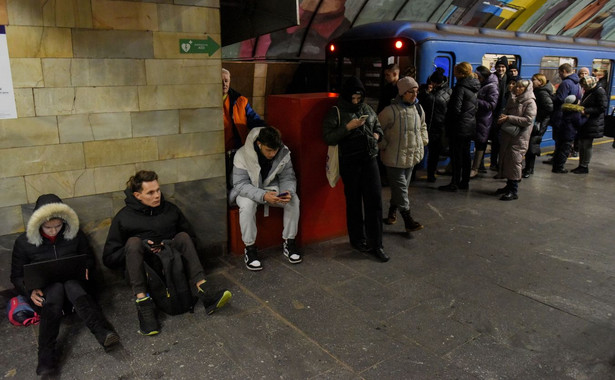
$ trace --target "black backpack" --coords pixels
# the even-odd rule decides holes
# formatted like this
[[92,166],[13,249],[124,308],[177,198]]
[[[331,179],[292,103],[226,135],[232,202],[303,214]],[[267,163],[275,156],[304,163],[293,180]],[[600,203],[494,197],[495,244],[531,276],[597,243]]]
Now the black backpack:
[[158,272],[151,265],[144,261],[144,266],[146,274],[148,287],[150,295],[158,308],[168,314],[173,315],[182,314],[188,311],[193,312],[196,299],[192,294],[190,289],[190,285],[184,270],[184,262],[181,254],[170,246],[165,246],[155,256],[160,260],[161,268]]

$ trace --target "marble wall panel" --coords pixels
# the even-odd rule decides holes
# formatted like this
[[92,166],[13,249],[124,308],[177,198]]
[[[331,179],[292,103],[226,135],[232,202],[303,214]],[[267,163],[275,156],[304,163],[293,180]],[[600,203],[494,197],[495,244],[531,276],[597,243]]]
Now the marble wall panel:
[[7,3],[8,0],[0,0],[0,24],[2,25],[6,25],[10,22],[8,22]]
[[39,26],[43,26],[43,10],[40,0],[7,0],[7,7],[8,17],[11,25]]
[[52,116],[46,117],[27,117],[15,119],[8,119],[0,120],[0,148],[10,148],[41,145],[56,144],[59,142],[56,117]]
[[206,132],[186,134],[163,136],[158,137],[158,141],[159,159],[165,159],[198,156],[224,152],[223,131],[216,131],[212,132]]
[[152,85],[177,84],[210,84],[215,83],[217,84],[221,82],[221,66],[219,60],[207,59],[196,59],[192,60],[182,59],[157,59],[155,60],[146,60],[145,63],[147,75],[147,84]]
[[179,41],[181,39],[192,39],[207,40],[210,38],[219,46],[221,42],[221,37],[219,33],[198,34],[192,33],[155,32],[153,36],[154,42],[154,57],[160,59],[170,58],[193,59],[211,58],[220,59],[221,55],[221,49],[219,48],[212,54],[183,54],[180,52]]
[[74,112],[75,88],[69,87],[65,87],[63,88],[37,88],[33,89],[36,114],[40,116],[69,115]]
[[85,162],[88,168],[128,164],[139,162],[158,160],[158,156],[157,143],[156,138],[134,138],[132,139],[112,140],[84,142],[83,147],[85,158]]
[[19,205],[23,203],[27,203],[26,189],[23,177],[11,177],[9,178],[0,178],[0,207],[13,206]]
[[131,113],[133,137],[170,135],[179,133],[179,110],[166,110],[164,111],[135,112]]
[[71,82],[73,86],[133,86],[146,84],[145,68],[144,61],[140,59],[74,59],[71,64]]
[[158,13],[156,4],[152,4],[136,2],[132,3],[126,2],[99,0],[92,0],[92,11],[94,28],[99,29],[132,30],[145,30],[154,31],[158,30]]
[[72,142],[77,142],[97,140],[117,139],[128,138],[132,137],[130,112],[119,112],[117,113],[83,114],[66,116],[58,116],[58,126],[61,143]]
[[68,58],[73,56],[71,29],[66,28],[40,27],[14,26],[10,25],[6,27],[9,54],[11,58],[34,58],[38,57],[43,58],[47,57]]
[[170,85],[148,86],[141,86],[138,88],[139,98],[139,108],[143,111],[156,110],[212,107],[221,106],[220,84],[205,85]]
[[82,169],[80,170],[74,170],[59,172],[38,174],[25,176],[25,180],[28,202],[33,204],[41,194],[54,193],[63,199],[95,194],[94,169]]
[[96,193],[104,193],[126,189],[126,181],[136,172],[134,164],[128,164],[126,165],[111,166],[96,168],[94,170],[94,178]]
[[43,15],[45,25],[50,25],[59,27],[80,28],[92,28],[93,25],[92,14],[91,0],[58,0],[54,1],[49,1],[45,2]]
[[14,89],[15,99],[17,114],[19,118],[24,117],[31,117],[36,115],[34,103],[34,97],[32,88],[23,88],[21,89]]
[[204,156],[192,157],[180,159],[180,169],[177,174],[178,178],[178,183],[200,179],[214,178],[219,177],[225,177],[225,158],[223,153],[217,154]]
[[153,39],[152,31],[113,31],[91,30],[73,30],[74,58],[154,58]]
[[94,113],[134,111],[139,111],[139,103],[137,87],[131,86],[118,86],[114,87],[76,87],[73,113]]
[[58,58],[44,58],[42,61],[42,70],[46,88],[47,87],[69,87],[72,85],[71,81],[72,59]]
[[209,9],[204,8],[170,5],[158,5],[159,19],[159,26],[158,30],[166,32],[202,33],[219,33],[219,31],[212,31],[208,22]]
[[187,110],[180,110],[179,116],[180,118],[180,125],[181,133],[186,133],[203,132],[223,130],[223,115],[221,107],[215,107],[213,108],[203,108]]
[[13,88],[36,87],[43,87],[44,85],[42,67],[40,58],[15,58],[10,60],[11,72],[13,84]]
[[25,231],[23,219],[22,214],[22,210],[21,206],[10,206],[8,207],[0,207],[0,215],[2,215],[2,218],[0,218],[0,235],[6,235],[11,234],[20,233]]
[[207,7],[220,8],[220,1],[218,0],[175,0],[174,2],[175,4],[188,5],[200,6]]
[[82,144],[62,144],[42,146],[4,149],[0,149],[0,165],[3,177],[10,177],[61,171],[82,169],[85,168],[84,155],[84,150]]

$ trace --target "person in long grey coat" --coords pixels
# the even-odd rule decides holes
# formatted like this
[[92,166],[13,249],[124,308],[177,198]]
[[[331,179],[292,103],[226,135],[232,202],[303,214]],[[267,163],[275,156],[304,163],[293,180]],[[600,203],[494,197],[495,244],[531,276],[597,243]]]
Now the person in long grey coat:
[[508,101],[503,113],[498,119],[498,123],[501,127],[500,148],[500,169],[503,175],[507,180],[506,186],[497,190],[495,194],[502,194],[500,200],[510,201],[518,198],[518,185],[522,177],[522,165],[523,157],[527,150],[534,120],[537,114],[537,110],[532,82],[526,79],[517,81],[515,88],[513,90],[513,95]]

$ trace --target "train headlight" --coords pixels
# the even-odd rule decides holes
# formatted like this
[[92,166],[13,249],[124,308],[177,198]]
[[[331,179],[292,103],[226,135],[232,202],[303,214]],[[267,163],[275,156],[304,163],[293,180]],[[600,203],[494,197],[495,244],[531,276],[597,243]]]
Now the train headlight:
[[395,48],[398,49],[402,49],[404,45],[403,41],[401,40],[396,40],[394,44]]
[[334,52],[336,48],[334,44],[330,44],[329,47],[330,52]]

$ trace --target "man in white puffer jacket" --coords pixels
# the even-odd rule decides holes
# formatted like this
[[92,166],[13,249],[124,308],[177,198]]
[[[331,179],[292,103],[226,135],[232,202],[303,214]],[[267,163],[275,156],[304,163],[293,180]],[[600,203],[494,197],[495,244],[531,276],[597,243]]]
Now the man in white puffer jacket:
[[244,146],[239,149],[235,155],[233,163],[233,186],[229,195],[229,202],[238,204],[240,211],[239,217],[242,239],[246,247],[244,253],[244,260],[249,270],[257,271],[263,268],[258,256],[258,252],[255,243],[257,234],[256,213],[259,204],[263,204],[266,209],[270,206],[280,207],[284,208],[283,251],[290,263],[296,264],[302,262],[302,257],[296,246],[295,241],[300,213],[299,207],[300,202],[296,192],[297,183],[290,156],[290,150],[282,142],[280,132],[271,126],[252,129],[248,135]]

